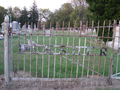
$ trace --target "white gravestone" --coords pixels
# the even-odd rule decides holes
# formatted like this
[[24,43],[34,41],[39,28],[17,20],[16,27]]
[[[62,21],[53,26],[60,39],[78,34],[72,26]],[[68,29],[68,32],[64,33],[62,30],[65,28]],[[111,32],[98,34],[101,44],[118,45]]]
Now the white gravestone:
[[30,30],[31,29],[29,24],[28,26],[28,30]]
[[10,27],[12,28],[12,23],[10,23]]
[[71,27],[70,30],[71,31],[72,31]]
[[26,30],[25,29],[25,25],[22,26],[22,31]]
[[[117,50],[118,50],[118,43],[120,46],[120,39],[119,41],[120,33],[120,23],[117,27],[116,25],[116,28],[113,29],[117,29],[114,31],[116,31],[114,44],[114,49]],[[108,47],[112,48],[113,41],[109,41],[111,42],[108,42]],[[106,43],[106,45],[107,45],[107,44]]]
[[47,33],[46,37],[51,36],[47,34],[50,34],[50,30],[45,30],[46,35]]
[[91,32],[91,28],[88,28],[88,32]]
[[34,26],[34,30],[37,30],[36,25],[35,23]]
[[79,30],[75,30],[76,34],[78,31]]
[[96,29],[94,28],[93,32],[97,33],[96,32]]
[[54,27],[52,27],[52,30],[54,30]]
[[13,21],[12,28],[13,33],[14,32],[18,31],[18,22],[17,21]]

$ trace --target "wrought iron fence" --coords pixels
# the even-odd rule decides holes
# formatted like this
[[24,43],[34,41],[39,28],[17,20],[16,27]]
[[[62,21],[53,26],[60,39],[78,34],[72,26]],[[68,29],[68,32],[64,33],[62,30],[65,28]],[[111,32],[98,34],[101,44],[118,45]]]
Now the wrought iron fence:
[[[98,82],[96,80],[100,81],[109,80],[109,84],[113,83],[112,82],[111,78],[112,72],[112,67],[114,50],[115,30],[113,29],[113,37],[110,37],[110,30],[111,28],[115,28],[116,26],[116,20],[114,26],[111,26],[111,21],[110,21],[108,26],[105,26],[105,21],[103,22],[103,26],[99,26],[99,20],[98,22],[98,26],[94,26],[94,21],[92,21],[92,25],[91,27],[88,26],[88,22],[87,21],[84,30],[83,30],[82,26],[82,22],[80,22],[80,28],[76,27],[76,22],[74,23],[74,27],[71,31],[70,22],[68,24],[68,28],[64,28],[64,23],[63,21],[63,26],[62,28],[58,28],[58,21],[56,24],[56,29],[52,31],[51,24],[50,22],[50,29],[48,30],[45,29],[45,22],[44,25],[43,30],[39,30],[39,27],[37,27],[37,30],[34,30],[31,22],[31,28],[32,29],[28,30],[26,28],[23,30],[19,30],[16,32],[9,32],[10,34],[9,38],[10,38],[9,42],[11,42],[10,48],[8,53],[8,27],[6,27],[6,23],[10,21],[6,19],[5,23],[4,42],[5,53],[4,54],[5,60],[4,58],[5,64],[4,62],[5,68],[5,80],[7,85],[9,85],[9,82],[10,78],[15,81],[23,80],[24,81],[42,81],[40,82],[49,81],[60,81],[58,82],[65,81],[84,81],[88,80],[92,83],[93,82]],[[113,40],[112,49],[108,47],[109,38]],[[104,37],[105,29],[106,28],[108,28],[108,36]],[[9,69],[13,68],[14,75],[12,74],[9,75]],[[11,64],[10,68],[8,67],[9,65],[8,61],[10,59],[11,60]],[[98,34],[102,29],[102,36],[98,36]],[[107,39],[106,45],[103,41],[104,38]],[[90,28],[92,29],[89,33],[88,30]],[[16,41],[13,41],[15,37]],[[6,57],[9,56],[9,59]],[[26,77],[26,73],[28,74]],[[39,22],[38,25],[36,26],[39,26]],[[6,18],[8,18],[7,15]],[[95,28],[96,30],[93,29]],[[11,53],[9,52],[12,51]],[[14,58],[17,57],[19,58]],[[25,26],[26,27],[26,23]]]

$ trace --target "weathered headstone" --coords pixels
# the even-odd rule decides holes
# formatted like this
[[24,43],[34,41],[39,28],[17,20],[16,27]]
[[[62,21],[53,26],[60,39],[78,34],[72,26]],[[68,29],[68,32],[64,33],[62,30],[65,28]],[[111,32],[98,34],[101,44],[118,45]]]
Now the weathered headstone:
[[78,31],[79,30],[75,30],[76,34]]
[[52,27],[52,30],[54,30],[54,27]]
[[96,32],[96,29],[94,28],[93,32],[97,33]]
[[91,32],[91,28],[88,28],[88,32]]
[[71,27],[70,30],[71,31],[72,31]]
[[46,34],[47,37],[51,35],[48,34],[50,34],[50,30],[45,30],[45,31],[47,35]]
[[13,33],[14,32],[18,31],[18,22],[17,21],[13,21],[12,28]]
[[[118,50],[118,43],[120,46],[120,39],[119,41],[120,33],[120,22],[118,26],[115,27],[117,28],[114,28],[116,32],[115,36],[114,47],[115,50]],[[108,47],[112,48],[113,41],[109,41],[111,42],[108,42]],[[107,46],[107,43],[106,44]]]
[[28,25],[28,30],[32,29],[29,27],[32,25]]
[[25,25],[22,26],[22,31],[26,30],[25,29]]
[[37,30],[36,25],[35,23],[34,26],[34,30]]
[[12,23],[10,23],[10,27],[12,28]]

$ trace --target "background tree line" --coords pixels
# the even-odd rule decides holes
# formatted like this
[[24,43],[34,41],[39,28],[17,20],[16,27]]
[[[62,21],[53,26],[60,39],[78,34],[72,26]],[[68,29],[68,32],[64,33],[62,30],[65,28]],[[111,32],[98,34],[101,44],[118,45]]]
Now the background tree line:
[[[65,26],[63,27],[68,27],[68,24],[69,20],[72,28],[74,25],[75,20],[76,22],[76,26],[79,27],[80,25],[80,21],[84,21],[83,22],[84,25],[86,20],[87,21],[88,19],[88,23],[89,27],[91,25],[91,21],[94,20],[94,25],[96,26],[99,19],[100,23],[100,26],[103,26],[103,22],[104,20],[106,21],[106,25],[108,25],[110,19],[112,22],[112,26],[113,24],[114,19],[119,20],[120,20],[120,0],[71,0],[71,3],[65,3],[57,10],[56,10],[53,12],[48,9],[38,9],[37,6],[36,2],[34,1],[32,6],[31,7],[28,11],[26,7],[23,7],[22,11],[19,7],[13,7],[15,8],[10,7],[7,9],[3,8],[5,7],[0,6],[0,23],[2,23],[4,21],[4,17],[7,13],[11,18],[10,22],[15,20],[21,23],[21,26],[25,24],[25,21],[27,25],[33,22],[33,24],[37,24],[38,21],[40,24],[40,26],[38,27],[42,28],[44,22],[46,22],[46,28],[49,28],[50,26],[50,21],[52,25],[52,27],[56,27],[56,22],[58,22],[58,26],[61,27],[62,27],[62,23],[63,21],[65,22]],[[109,35],[108,34],[108,29],[106,28],[104,35],[105,36]],[[99,36],[103,35],[102,34],[102,30],[99,30]],[[112,36],[113,35],[112,28],[110,31],[110,36]],[[104,39],[105,43],[107,39]],[[0,25],[1,28],[1,24]]]
[[5,7],[0,6],[0,22],[1,24],[4,20],[4,17],[7,13],[11,18],[10,22],[11,21],[17,21],[21,23],[21,25],[22,27],[25,23],[25,21],[27,25],[31,23],[32,22],[34,23],[32,24],[37,24],[38,20],[40,24],[40,28],[42,28],[43,24],[43,22],[46,22],[46,28],[49,28],[50,26],[50,21],[52,25],[52,27],[56,27],[56,22],[60,23],[59,24],[59,27],[62,27],[62,23],[64,20],[65,24],[65,27],[68,27],[68,22],[71,21],[71,27],[75,26],[74,25],[75,20],[77,23],[77,27],[79,26],[80,20],[84,21],[89,20],[90,22],[90,15],[92,14],[88,9],[88,5],[85,0],[72,0],[71,3],[65,3],[57,10],[56,10],[53,12],[48,9],[38,9],[36,2],[34,0],[32,7],[31,5],[30,10],[27,10],[26,6],[25,8],[24,6],[22,10],[18,7],[13,7],[15,8],[10,7],[7,9],[3,8]]

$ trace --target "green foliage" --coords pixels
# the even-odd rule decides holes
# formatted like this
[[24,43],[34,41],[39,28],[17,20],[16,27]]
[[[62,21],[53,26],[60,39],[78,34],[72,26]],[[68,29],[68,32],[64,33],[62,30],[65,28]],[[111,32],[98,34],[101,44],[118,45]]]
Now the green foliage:
[[29,20],[29,21],[33,23],[34,24],[32,25],[37,24],[38,20],[38,11],[37,6],[35,0],[29,12],[30,17]]
[[7,11],[4,7],[0,6],[0,26],[1,28],[1,23],[4,22],[4,17],[7,13]]
[[55,16],[58,17],[59,26],[62,27],[63,20],[65,22],[64,25],[66,27],[68,27],[68,22],[70,21],[70,17],[69,16],[73,11],[73,9],[70,3],[67,3],[63,4],[59,10],[57,12]]
[[24,8],[21,12],[21,15],[19,19],[19,22],[21,22],[22,27],[25,23],[26,22],[27,24],[28,20],[28,12],[25,6]]
[[[95,23],[95,25],[97,25],[97,21],[100,20],[101,24],[100,22],[100,25],[103,25],[103,21],[106,20],[106,23],[109,23],[109,20],[113,21],[114,19],[119,20],[120,20],[120,0],[86,0],[89,5],[89,10],[93,13],[93,17],[92,17]],[[99,36],[103,35],[102,34],[102,29],[100,33],[99,31]],[[104,36],[107,36],[108,35],[107,31],[105,34],[104,32]],[[111,29],[110,34],[110,36],[112,36],[112,32],[113,33]],[[104,39],[105,42],[108,40]],[[106,28],[105,32],[107,30]]]
[[19,19],[20,15],[21,16],[20,12],[21,14],[21,11],[19,7],[14,7],[13,9],[13,13],[16,20],[17,22]]
[[13,7],[8,7],[7,11],[9,12],[7,12],[10,17],[10,22],[18,20],[15,16],[14,13],[13,9],[11,8]]
[[[42,16],[41,20],[42,19],[46,21],[46,26],[45,24],[46,28],[50,28],[50,22],[51,22],[53,17],[52,16],[52,12],[48,9],[40,9],[40,11],[39,16],[40,14]],[[40,20],[40,22],[41,22],[41,21]]]

